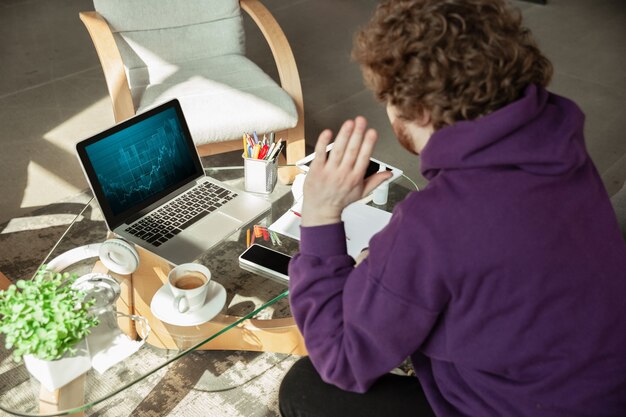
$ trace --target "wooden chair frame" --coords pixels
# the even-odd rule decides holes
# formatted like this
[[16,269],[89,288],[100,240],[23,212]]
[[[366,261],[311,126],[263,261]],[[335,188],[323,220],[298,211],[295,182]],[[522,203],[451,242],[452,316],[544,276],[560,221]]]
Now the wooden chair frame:
[[6,290],[12,283],[1,271],[0,274],[0,290]]
[[[286,142],[287,163],[292,164],[305,156],[303,96],[299,75],[294,57],[288,41],[278,23],[265,6],[258,0],[240,0],[240,7],[247,12],[260,29],[270,48],[278,70],[281,86],[293,99],[297,109],[298,121],[296,126],[278,133]],[[88,30],[101,64],[112,103],[115,121],[118,123],[136,114],[129,85],[121,56],[114,39],[113,34],[107,22],[101,15],[94,11],[79,13],[80,18]],[[241,137],[232,140],[199,145],[198,150],[201,156],[207,156],[241,149]],[[289,184],[297,172],[293,169],[288,169],[289,173],[281,175],[281,179]]]

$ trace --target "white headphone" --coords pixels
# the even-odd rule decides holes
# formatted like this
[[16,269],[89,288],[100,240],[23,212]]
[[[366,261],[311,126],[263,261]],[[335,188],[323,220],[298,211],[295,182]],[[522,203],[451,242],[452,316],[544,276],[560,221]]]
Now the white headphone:
[[136,271],[139,265],[139,256],[133,245],[121,239],[113,238],[115,239],[109,239],[102,243],[85,245],[68,251],[56,257],[47,264],[47,269],[58,272],[63,270],[73,264],[89,258],[98,257],[103,264],[112,272],[123,275],[129,275]]

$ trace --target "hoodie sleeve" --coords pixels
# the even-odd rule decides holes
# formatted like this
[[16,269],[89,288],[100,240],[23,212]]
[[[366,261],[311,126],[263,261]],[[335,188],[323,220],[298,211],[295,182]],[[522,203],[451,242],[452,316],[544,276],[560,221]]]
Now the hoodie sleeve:
[[[313,227],[301,227],[300,252],[292,260],[289,267],[291,309],[297,324],[304,337],[309,356],[324,381],[349,391],[364,392],[381,376],[393,369],[419,348],[436,322],[440,310],[447,299],[440,286],[425,277],[427,282],[411,283],[416,272],[414,259],[410,251],[399,250],[402,225],[401,216],[394,214],[390,224],[370,241],[370,255],[356,269],[354,259],[347,254],[343,223]],[[421,288],[421,295],[413,298],[412,288]],[[381,276],[393,275],[390,280],[382,281]],[[410,283],[405,289],[402,283]]]

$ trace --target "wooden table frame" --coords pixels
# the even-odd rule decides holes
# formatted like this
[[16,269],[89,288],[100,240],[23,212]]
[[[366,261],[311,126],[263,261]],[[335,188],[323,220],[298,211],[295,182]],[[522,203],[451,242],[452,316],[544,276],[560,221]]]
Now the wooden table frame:
[[[137,248],[140,256],[140,267],[130,276],[113,275],[122,283],[122,292],[117,307],[121,313],[140,315],[148,319],[152,332],[147,342],[155,347],[169,349],[185,349],[194,345],[185,345],[183,341],[191,339],[198,342],[211,336],[240,320],[241,317],[219,314],[207,323],[195,326],[175,326],[162,322],[153,315],[150,309],[150,303],[154,294],[167,280],[167,275],[172,265],[142,248]],[[246,320],[214,339],[202,345],[199,350],[232,350],[263,351],[302,355],[307,353],[302,336],[297,327],[293,318],[287,318],[263,320],[253,319]],[[136,333],[132,328],[132,323],[120,323],[120,327],[132,337],[136,337]]]

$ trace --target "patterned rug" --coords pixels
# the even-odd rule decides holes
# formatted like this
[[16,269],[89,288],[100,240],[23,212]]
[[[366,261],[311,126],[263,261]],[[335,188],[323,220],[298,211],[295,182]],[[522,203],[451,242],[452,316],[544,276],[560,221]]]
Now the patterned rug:
[[[204,351],[191,353],[87,411],[86,416],[220,416],[248,417],[278,416],[278,388],[284,375],[298,357],[281,354],[234,351]],[[14,219],[0,226],[0,270],[12,280],[31,277],[47,254],[75,216],[90,199],[85,193],[73,197],[34,211],[30,216]],[[32,384],[30,377],[22,366],[16,367],[10,357],[0,357],[0,393],[3,405],[11,403],[17,406],[21,402],[32,400],[35,389],[10,389],[17,383]],[[135,374],[140,375],[162,362],[162,353],[143,348],[140,354],[133,355],[133,365],[123,379],[107,381],[106,386],[87,386],[88,399],[95,399],[114,388],[120,387]],[[94,210],[85,212],[80,220],[86,231],[70,243],[74,246],[94,242],[94,235],[101,236],[106,225]],[[286,302],[281,302],[276,308],[262,313],[266,316],[288,308]]]

